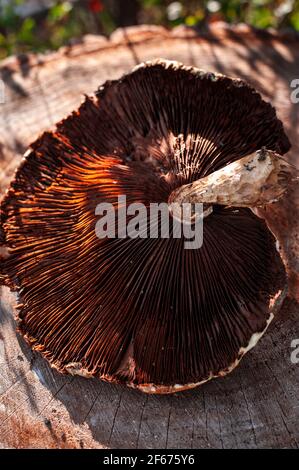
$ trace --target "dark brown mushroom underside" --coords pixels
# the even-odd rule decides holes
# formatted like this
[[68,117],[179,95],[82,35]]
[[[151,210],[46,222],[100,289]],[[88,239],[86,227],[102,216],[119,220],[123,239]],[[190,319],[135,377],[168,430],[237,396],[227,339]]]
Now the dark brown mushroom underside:
[[269,301],[285,285],[284,269],[275,247],[275,241],[264,222],[247,209],[214,207],[214,213],[205,219],[203,248],[186,251],[183,239],[98,239],[95,233],[95,207],[100,202],[116,203],[118,195],[125,194],[128,202],[167,202],[170,192],[180,185],[190,182],[264,146],[283,154],[288,150],[289,144],[273,108],[248,86],[227,78],[157,65],[141,68],[119,81],[106,84],[95,99],[88,98],[78,111],[58,125],[56,133],[46,133],[32,145],[31,153],[22,164],[1,207],[1,238],[12,254],[2,262],[1,273],[4,282],[18,290],[21,304],[19,312],[20,329],[34,347],[42,352],[60,370],[67,371],[69,364],[78,363],[81,368],[97,376],[138,384],[149,383],[172,385],[198,382],[229,367],[238,357],[240,348],[247,346],[252,335],[264,329],[269,315]]

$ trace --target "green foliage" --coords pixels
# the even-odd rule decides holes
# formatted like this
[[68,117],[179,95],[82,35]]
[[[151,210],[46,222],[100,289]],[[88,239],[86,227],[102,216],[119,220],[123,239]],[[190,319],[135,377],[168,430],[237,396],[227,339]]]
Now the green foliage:
[[298,10],[291,15],[290,20],[290,24],[295,30],[299,31],[299,10]]
[[[49,49],[56,49],[74,39],[79,38],[83,35],[89,33],[109,35],[120,23],[114,13],[117,9],[127,15],[127,0],[101,0],[53,1],[50,8],[31,17],[23,17],[20,8],[25,4],[25,0],[13,0],[9,1],[0,0],[0,59],[10,54],[32,51],[43,51]],[[259,28],[291,28],[299,32],[299,0],[224,0],[220,1],[212,0],[186,0],[182,1],[160,0],[134,0],[129,0],[135,7],[134,17],[140,23],[161,24],[170,28],[180,24],[185,24],[192,27],[201,27],[210,21],[221,20],[231,23],[244,22]]]
[[276,19],[272,13],[268,8],[262,7],[257,10],[253,10],[250,15],[249,18],[249,22],[255,26],[259,28],[267,28],[271,27],[276,26]]
[[51,23],[55,23],[60,21],[64,19],[72,9],[73,5],[69,2],[65,1],[65,2],[54,4],[52,8],[49,11],[48,17],[48,21]]
[[162,2],[159,0],[142,0],[144,1],[140,2],[141,3],[143,7],[146,7],[144,8],[155,6],[153,5],[161,6]]

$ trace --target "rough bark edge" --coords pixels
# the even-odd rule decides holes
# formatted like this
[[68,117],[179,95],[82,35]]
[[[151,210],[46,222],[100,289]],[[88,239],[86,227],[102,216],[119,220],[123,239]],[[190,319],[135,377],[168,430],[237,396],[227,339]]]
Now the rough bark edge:
[[236,40],[240,37],[251,40],[259,40],[268,41],[270,45],[272,41],[282,41],[297,45],[299,44],[299,32],[286,30],[278,31],[270,29],[266,30],[258,29],[243,23],[236,25],[231,25],[227,23],[219,21],[209,25],[205,31],[201,31],[191,27],[183,26],[178,26],[172,29],[168,29],[162,26],[152,25],[145,25],[131,26],[124,28],[117,28],[108,38],[102,35],[96,35],[88,34],[84,36],[79,40],[71,41],[70,45],[62,46],[56,51],[51,51],[46,53],[31,53],[8,57],[1,62],[0,72],[8,68],[12,70],[18,71],[23,58],[26,57],[26,64],[31,67],[37,67],[50,62],[60,60],[64,57],[76,57],[102,51],[115,50],[120,47],[140,44],[150,42],[155,43],[164,40],[176,40],[181,39],[188,40],[211,41],[211,40],[220,42],[224,39],[232,39]]

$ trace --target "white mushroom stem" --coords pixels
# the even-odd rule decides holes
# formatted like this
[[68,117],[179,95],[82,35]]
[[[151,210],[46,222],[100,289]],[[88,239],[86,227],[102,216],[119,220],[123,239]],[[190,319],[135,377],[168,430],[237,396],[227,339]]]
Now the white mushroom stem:
[[278,154],[273,151],[264,148],[254,153],[244,157],[192,183],[181,186],[172,192],[169,199],[169,204],[176,203],[181,205],[184,203],[192,203],[217,204],[226,206],[245,207],[258,207],[267,205],[277,201],[281,198],[288,188],[291,181],[298,179],[298,173],[294,167],[288,163]]

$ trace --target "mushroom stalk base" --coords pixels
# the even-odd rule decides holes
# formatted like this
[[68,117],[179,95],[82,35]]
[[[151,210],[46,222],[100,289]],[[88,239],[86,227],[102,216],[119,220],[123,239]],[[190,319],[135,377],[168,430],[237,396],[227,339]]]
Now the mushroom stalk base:
[[184,185],[173,191],[169,198],[169,205],[175,203],[181,205],[185,203],[197,203],[221,205],[232,207],[259,207],[276,202],[282,197],[288,188],[291,181],[299,178],[295,175],[296,169],[288,163],[278,154],[273,151],[264,148],[254,153],[244,157],[192,183]]

